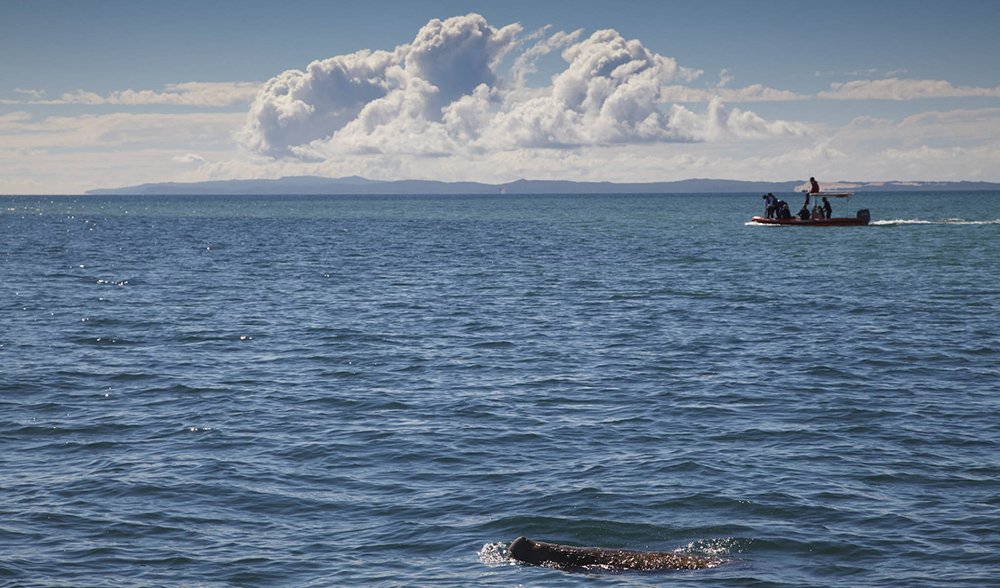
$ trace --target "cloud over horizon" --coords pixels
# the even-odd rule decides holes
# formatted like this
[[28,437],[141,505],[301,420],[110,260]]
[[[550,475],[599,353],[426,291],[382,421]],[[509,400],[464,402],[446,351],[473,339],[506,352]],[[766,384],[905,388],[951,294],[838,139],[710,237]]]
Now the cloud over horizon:
[[[250,152],[271,157],[321,161],[340,154],[372,153],[435,156],[459,153],[488,153],[524,148],[556,148],[649,143],[687,143],[807,134],[807,126],[794,122],[768,121],[752,112],[726,108],[717,94],[700,113],[677,104],[663,88],[693,82],[704,72],[679,65],[675,59],[652,52],[639,41],[626,39],[613,29],[600,30],[580,41],[580,33],[539,31],[522,37],[522,27],[518,23],[495,29],[478,13],[427,22],[412,42],[389,51],[364,50],[312,62],[305,71],[288,69],[265,83],[252,104],[239,139]],[[523,82],[539,57],[559,49],[565,66],[542,87],[529,87]],[[769,91],[760,87],[747,91],[746,96],[765,96]],[[771,93],[772,99],[788,99],[787,95]]]
[[80,89],[62,94],[59,98],[51,99],[45,98],[45,93],[37,90],[18,89],[14,91],[29,98],[25,100],[0,100],[0,104],[27,105],[106,105],[129,106],[158,105],[207,107],[225,107],[252,101],[259,91],[260,84],[252,82],[187,82],[167,85],[162,91],[148,90],[128,90],[115,91],[105,95]]
[[[241,66],[135,75],[11,77],[9,89],[0,88],[0,168],[8,191],[32,193],[78,193],[92,188],[163,181],[197,181],[311,175],[334,177],[357,175],[384,180],[411,179],[505,182],[519,178],[633,182],[707,177],[770,180],[807,176],[876,180],[891,178],[995,180],[1000,140],[1000,91],[995,74],[973,75],[952,62],[953,71],[922,67],[916,58],[887,59],[877,67],[863,68],[835,56],[799,64],[792,54],[704,53],[682,35],[639,39],[627,37],[611,26],[630,27],[628,18],[595,19],[596,29],[559,30],[559,23],[495,26],[477,13],[427,21],[403,37],[373,37],[366,49],[353,40],[334,39],[338,51],[312,53],[304,68],[282,70],[302,53],[276,53],[273,45],[261,43]],[[321,27],[310,47],[329,47],[329,27]],[[168,83],[163,76],[188,76],[196,81]]]
[[849,82],[831,84],[830,90],[818,93],[817,98],[840,100],[893,100],[897,101],[936,98],[1000,97],[1000,86],[991,88],[983,87],[953,86],[950,82],[942,80],[928,80],[887,78],[875,80],[857,80]]

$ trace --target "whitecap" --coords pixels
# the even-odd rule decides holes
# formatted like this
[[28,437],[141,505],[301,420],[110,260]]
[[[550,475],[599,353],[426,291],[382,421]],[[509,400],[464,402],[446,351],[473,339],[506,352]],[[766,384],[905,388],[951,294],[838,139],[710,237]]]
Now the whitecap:
[[478,553],[478,557],[479,561],[485,564],[495,566],[512,563],[508,556],[508,544],[502,541],[494,543],[487,543],[482,546]]

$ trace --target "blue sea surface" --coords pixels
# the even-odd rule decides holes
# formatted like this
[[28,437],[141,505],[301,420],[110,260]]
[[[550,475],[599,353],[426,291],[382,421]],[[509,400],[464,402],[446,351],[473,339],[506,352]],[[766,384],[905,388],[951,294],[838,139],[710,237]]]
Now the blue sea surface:
[[[746,222],[763,209],[760,195],[286,197],[2,197],[0,208],[0,586],[104,586],[998,586],[1000,564],[1000,193],[862,193],[850,205],[871,208],[872,226],[835,228],[758,226]],[[693,554],[718,561],[712,569],[670,572],[565,571],[510,562],[505,549],[520,534],[540,541]]]

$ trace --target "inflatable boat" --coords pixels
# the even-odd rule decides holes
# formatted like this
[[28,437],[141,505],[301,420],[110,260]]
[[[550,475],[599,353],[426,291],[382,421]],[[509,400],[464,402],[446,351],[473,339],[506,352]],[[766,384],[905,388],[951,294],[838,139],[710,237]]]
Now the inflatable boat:
[[868,225],[870,221],[870,214],[868,209],[860,209],[855,217],[842,217],[801,219],[797,217],[785,218],[769,218],[761,216],[754,216],[751,220],[756,223],[762,224],[775,225],[806,226],[861,226]]
[[751,221],[758,224],[800,226],[864,226],[870,223],[871,218],[869,209],[859,209],[854,216],[848,216],[824,218],[823,210],[819,203],[822,198],[830,198],[843,199],[848,202],[853,193],[845,192],[820,192],[809,195],[814,204],[810,217],[804,219],[797,216],[787,216],[781,219],[779,214],[771,218],[764,216],[753,216]]

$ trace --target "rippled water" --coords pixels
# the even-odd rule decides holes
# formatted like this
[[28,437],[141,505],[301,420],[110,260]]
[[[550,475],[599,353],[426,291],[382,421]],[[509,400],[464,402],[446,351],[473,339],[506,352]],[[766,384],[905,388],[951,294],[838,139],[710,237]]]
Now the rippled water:
[[[1000,567],[1000,194],[873,194],[854,198],[873,213],[869,228],[747,227],[761,207],[759,195],[680,196],[263,198],[235,197],[0,198],[0,582],[15,586],[517,586],[636,585],[715,586],[996,586]],[[551,542],[680,552],[724,559],[715,569],[669,573],[573,573],[510,563],[504,549],[518,535]]]

